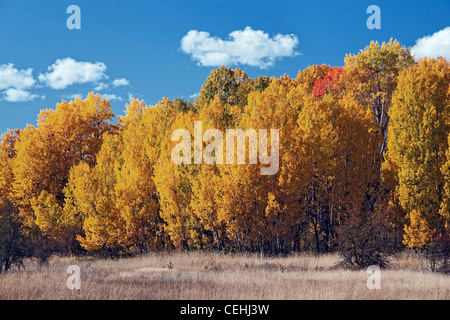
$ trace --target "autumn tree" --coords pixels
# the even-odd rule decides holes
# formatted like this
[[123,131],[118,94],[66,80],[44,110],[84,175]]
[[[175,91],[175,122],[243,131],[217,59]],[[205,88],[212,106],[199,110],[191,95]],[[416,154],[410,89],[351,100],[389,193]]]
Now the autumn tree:
[[71,220],[77,221],[77,215],[81,216],[80,222],[82,223],[83,234],[77,235],[77,239],[86,250],[112,255],[117,255],[127,246],[128,241],[124,235],[126,234],[125,222],[116,205],[117,199],[115,191],[115,187],[117,183],[117,172],[120,168],[122,163],[121,155],[123,147],[120,135],[115,134],[106,134],[103,138],[103,143],[100,151],[97,156],[97,162],[95,166],[91,168],[87,163],[83,162],[73,167],[70,172],[69,182],[65,191],[68,199],[66,212]]
[[389,113],[391,120],[387,158],[384,170],[396,179],[398,184],[396,191],[401,205],[407,215],[404,242],[408,247],[421,248],[428,248],[433,246],[434,241],[444,234],[448,224],[448,214],[446,186],[448,170],[447,157],[449,145],[448,137],[450,130],[449,114],[450,110],[450,97],[449,93],[450,71],[449,64],[444,58],[432,59],[420,59],[417,65],[411,67],[400,74],[398,82],[398,89],[394,95],[392,107]]
[[[440,213],[444,221],[445,228],[448,230],[450,229],[450,147],[446,150],[445,156],[446,160],[445,161],[441,168],[441,171],[443,175],[444,179],[443,194],[443,198],[440,209]],[[450,146],[450,133],[447,140],[447,145]],[[449,90],[450,91],[450,87]]]
[[113,117],[109,101],[99,95],[89,94],[85,101],[78,98],[70,102],[63,101],[57,105],[55,110],[44,110],[39,114],[37,126],[29,126],[24,130],[16,147],[17,153],[13,167],[14,181],[12,187],[12,194],[20,212],[20,216],[23,223],[38,241],[36,246],[42,246],[42,253],[49,252],[54,245],[54,240],[60,239],[59,229],[54,227],[58,224],[58,217],[65,200],[64,191],[71,167],[81,162],[94,166],[96,159],[96,155],[102,144],[101,138],[104,133],[114,131],[114,125],[110,123]]
[[[161,215],[167,223],[167,229],[173,242],[176,247],[208,247],[223,248],[229,240],[225,230],[225,225],[230,225],[219,213],[219,203],[223,198],[223,189],[224,183],[221,171],[217,165],[200,166],[195,164],[187,165],[182,164],[177,166],[168,163],[170,154],[167,150],[171,150],[171,142],[168,135],[162,151],[165,166],[161,160],[155,178],[161,197]],[[203,122],[203,133],[209,129],[217,129],[225,133],[226,129],[236,128],[239,124],[242,111],[246,103],[249,92],[254,91],[262,91],[268,86],[270,79],[266,77],[259,77],[252,80],[241,70],[222,67],[212,71],[203,85],[195,104],[198,115],[191,113],[185,116],[180,115],[174,123],[171,131],[186,127],[193,136],[192,126],[194,121],[198,120]],[[163,174],[170,176],[175,185],[169,186],[163,184]],[[190,119],[190,124],[183,123],[181,119]],[[166,199],[171,199],[171,207],[166,205]],[[206,147],[208,141],[202,141],[202,146]]]
[[[216,128],[224,132],[242,130],[243,138],[232,137],[234,142],[224,152],[224,160],[227,152],[233,151],[232,162],[201,167],[192,180],[192,194],[191,207],[198,218],[202,227],[211,234],[214,244],[220,247],[235,249],[241,252],[248,251],[269,252],[273,254],[290,252],[298,240],[301,217],[295,196],[296,186],[292,181],[300,178],[292,168],[296,165],[290,162],[296,157],[295,140],[296,120],[298,113],[298,95],[289,91],[295,90],[295,80],[284,76],[280,79],[271,78],[269,86],[263,90],[255,90],[249,94],[247,104],[242,111],[237,105],[229,116],[222,116],[234,108],[225,105],[218,96],[201,111],[199,116],[202,121],[204,129]],[[256,152],[264,145],[259,129],[267,130],[267,150],[271,154],[271,129],[279,130],[280,141],[275,141],[280,148],[279,154],[283,160],[276,159],[278,167],[274,175],[261,175],[261,171],[265,166],[260,159],[251,159],[251,153]],[[243,139],[244,145],[243,149],[237,149],[238,139]],[[241,156],[245,161],[238,163]],[[242,151],[245,155],[237,154]]]
[[[154,148],[159,148],[158,138],[162,133],[157,130],[159,125],[168,119],[162,119],[163,112],[147,107],[142,100],[133,99],[127,107],[126,116],[122,119],[124,126],[121,133],[123,144],[121,169],[117,172],[117,183],[115,187],[116,199],[116,205],[126,226],[126,232],[124,236],[129,243],[130,249],[141,253],[160,248],[164,240],[162,235],[163,231],[162,220],[159,215],[159,198],[154,179],[155,167],[159,152]],[[171,103],[165,100],[156,108],[163,109],[162,105]],[[149,144],[154,144],[152,149]]]
[[261,92],[265,90],[270,84],[270,78],[266,76],[259,76],[259,77],[252,79],[252,86],[251,91],[259,91]]
[[195,107],[193,103],[189,100],[187,100],[187,101],[182,98],[177,98],[173,100],[173,103],[177,111],[177,112],[181,112],[186,113],[190,111],[195,111]]
[[[195,100],[196,109],[199,111],[208,103],[214,99],[217,93],[222,101],[222,102],[232,106],[237,105],[243,108],[247,101],[247,96],[251,89],[253,84],[251,79],[245,74],[245,72],[239,69],[234,69],[236,70],[222,66],[217,69],[212,71],[211,72],[203,84],[198,96]],[[268,80],[262,78],[255,82],[255,88],[263,89]]]
[[[298,119],[301,142],[301,154],[304,161],[304,178],[307,183],[307,189],[301,199],[310,221],[314,235],[316,250],[319,252],[323,250],[328,251],[334,237],[334,227],[344,218],[350,203],[357,203],[362,207],[366,205],[368,198],[373,197],[372,191],[373,185],[377,180],[379,172],[377,147],[380,143],[380,135],[377,135],[376,124],[373,120],[372,111],[361,105],[350,96],[339,98],[330,93],[318,100],[311,96],[309,102],[303,107]],[[367,207],[366,212],[372,211]]]
[[[214,248],[223,249],[227,240],[225,229],[226,222],[220,219],[218,215],[219,207],[219,199],[222,193],[223,183],[218,163],[212,163],[208,165],[195,165],[191,168],[188,180],[192,194],[190,198],[189,208],[192,213],[196,228],[192,230],[194,243],[195,246],[201,248]],[[218,93],[214,99],[205,105],[203,109],[199,112],[198,119],[202,124],[202,138],[207,130],[218,130],[224,135],[226,128],[230,129],[235,126],[239,118],[241,112],[239,107],[235,106],[230,106],[222,101]],[[211,155],[217,159],[222,158],[221,162],[225,164],[225,154],[224,150],[219,154],[219,149],[214,149]],[[205,150],[206,146],[220,138],[213,136],[210,140],[202,141],[202,150]],[[223,135],[221,143],[225,143],[225,138]],[[203,160],[204,154],[201,155]]]
[[[165,230],[170,240],[171,245],[179,249],[187,249],[193,246],[193,240],[196,220],[190,211],[189,205],[192,197],[190,178],[193,173],[194,165],[186,164],[176,164],[172,162],[172,151],[177,142],[172,141],[172,132],[177,129],[186,129],[193,136],[193,128],[196,115],[192,112],[186,114],[182,113],[177,115],[172,124],[168,122],[169,128],[161,133],[163,138],[161,142],[160,156],[155,166],[155,175],[154,180],[159,194],[160,214],[166,225]],[[193,142],[188,144],[193,148]]]
[[316,80],[312,89],[314,94],[316,98],[320,98],[326,93],[333,92],[339,89],[339,84],[338,80],[343,71],[343,67],[332,67],[327,73],[324,77],[317,80]]
[[12,198],[11,187],[14,180],[12,169],[14,160],[16,156],[16,150],[15,146],[22,131],[18,130],[9,130],[1,137],[0,150],[0,239],[0,273],[6,272],[14,265],[22,265],[23,258],[28,255],[28,244],[23,233],[22,226],[19,218],[17,209]]
[[[272,79],[268,87],[263,91],[250,93],[243,117],[239,125],[244,128],[258,131],[258,141],[259,160],[257,165],[248,164],[235,168],[231,172],[239,182],[235,189],[234,193],[243,186],[247,189],[245,193],[247,200],[245,213],[247,221],[257,220],[251,228],[251,239],[258,251],[276,254],[286,254],[292,251],[299,244],[300,227],[304,219],[303,215],[298,204],[299,193],[302,189],[301,185],[302,175],[302,161],[298,158],[299,152],[299,136],[297,120],[300,110],[301,104],[299,96],[303,93],[297,91],[297,80],[284,75],[278,79]],[[267,152],[270,153],[271,161],[276,161],[277,170],[270,175],[261,175],[261,168],[268,166],[262,162],[261,147],[265,145],[260,129],[267,130]],[[273,140],[272,129],[278,130],[277,138]],[[274,155],[272,144],[276,144],[278,153]],[[250,144],[245,151],[250,155]]]
[[[296,78],[285,75],[279,78],[262,76],[251,79],[243,70],[220,67],[209,74],[194,102],[163,98],[153,107],[133,98],[115,124],[109,100],[90,93],[87,98],[58,103],[55,110],[41,110],[36,127],[29,125],[22,131],[8,131],[2,138],[0,150],[0,258],[29,254],[16,248],[33,248],[32,254],[44,260],[54,251],[76,254],[87,252],[113,256],[169,249],[207,249],[276,254],[287,254],[293,251],[310,250],[318,253],[340,250],[349,264],[362,267],[372,263],[384,264],[391,249],[397,249],[400,237],[408,247],[424,248],[430,252],[446,252],[450,217],[450,115],[449,63],[443,58],[414,61],[408,49],[393,40],[380,44],[373,42],[357,54],[346,56],[344,67],[314,65],[299,71]],[[6,258],[0,265],[8,269],[14,260]],[[264,175],[270,165],[274,171]]]
[[398,41],[391,39],[389,42],[380,44],[372,41],[366,48],[362,50],[356,55],[346,55],[344,68],[349,80],[345,82],[344,87],[354,93],[359,103],[373,110],[376,122],[380,129],[384,139],[383,143],[380,147],[380,155],[386,151],[389,122],[389,109],[391,105],[392,96],[397,86],[397,79],[400,72],[415,64],[409,48],[402,47]]

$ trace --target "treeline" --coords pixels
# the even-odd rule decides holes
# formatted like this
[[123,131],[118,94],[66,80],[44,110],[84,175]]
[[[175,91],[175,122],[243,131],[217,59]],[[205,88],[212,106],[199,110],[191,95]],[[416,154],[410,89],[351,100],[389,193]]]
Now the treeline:
[[[37,125],[9,131],[3,134],[0,149],[0,272],[25,257],[33,256],[45,261],[52,254],[98,254],[111,256],[175,249],[200,249],[281,254],[303,251],[324,252],[340,250],[348,263],[354,266],[384,265],[389,254],[407,247],[424,250],[444,266],[449,253],[450,191],[450,63],[443,58],[414,60],[408,49],[393,40],[380,45],[373,42],[357,55],[346,55],[344,67],[311,66],[299,72],[296,78],[250,78],[241,70],[221,67],[211,72],[194,102],[164,98],[154,107],[134,98],[126,107],[125,115],[116,118],[107,99],[92,93],[85,99],[58,103],[55,110],[42,110],[38,117]],[[194,121],[202,121],[203,131],[213,128],[223,131],[229,128],[279,129],[279,171],[274,175],[260,175],[261,164],[174,164],[171,159],[172,148],[178,143],[171,140],[172,131],[182,128],[194,135]]]

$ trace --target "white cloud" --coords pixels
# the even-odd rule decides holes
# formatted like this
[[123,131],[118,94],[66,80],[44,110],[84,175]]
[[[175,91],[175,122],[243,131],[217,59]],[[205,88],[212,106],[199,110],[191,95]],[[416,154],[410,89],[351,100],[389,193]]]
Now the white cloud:
[[[34,100],[40,96],[33,94],[32,94],[25,90],[13,88],[9,88],[3,92],[4,96],[4,99],[9,102],[23,102],[30,101]],[[45,98],[45,95],[40,98]]]
[[16,69],[12,63],[0,65],[0,90],[3,90],[3,100],[10,102],[22,102],[34,100],[40,96],[33,94],[25,90],[35,86],[35,80],[32,74],[32,70],[31,68],[20,70]]
[[121,79],[116,79],[111,83],[115,86],[113,87],[124,86],[128,86],[130,83],[127,79],[123,78],[119,78]]
[[62,59],[57,59],[56,61],[52,66],[48,67],[49,73],[39,75],[39,80],[54,89],[63,89],[70,85],[77,83],[86,83],[91,82],[95,83],[107,77],[104,72],[106,71],[106,65],[101,62],[92,63],[88,62],[77,61],[69,57]]
[[[62,59],[57,59],[54,64],[48,67],[48,72],[44,74],[39,74],[39,84],[32,74],[33,68],[24,69],[20,70],[14,67],[14,63],[0,64],[0,101],[17,102],[31,101],[40,98],[44,99],[46,97],[31,93],[29,89],[41,88],[45,86],[55,90],[64,89],[71,85],[76,84],[93,83],[95,91],[101,91],[107,89],[111,86],[117,87],[122,86],[129,86],[130,82],[124,78],[116,79],[110,83],[101,80],[109,78],[105,73],[107,68],[105,64],[101,62],[90,63],[90,62],[77,61],[69,57]],[[113,100],[117,100],[121,101],[122,97],[112,94],[105,94],[104,97]],[[75,94],[69,94],[62,97],[72,100],[75,98]],[[80,98],[83,96],[78,94]]]
[[114,94],[102,94],[103,97],[111,101],[112,100],[116,100],[121,101],[123,100],[122,97],[118,96]]
[[0,65],[0,90],[8,89],[9,88],[24,89],[31,88],[35,84],[35,80],[33,77],[31,68],[25,70],[20,70],[16,69],[12,63]]
[[440,56],[450,59],[450,26],[441,30],[434,33],[435,34],[425,36],[416,40],[416,43],[411,49],[412,54],[414,54],[416,59],[422,58],[426,56],[430,58]]
[[213,66],[243,64],[265,68],[272,66],[276,60],[285,57],[291,57],[298,54],[295,49],[299,42],[297,37],[292,34],[286,35],[278,34],[271,38],[265,31],[255,30],[247,26],[244,30],[238,30],[234,31],[229,34],[229,39],[224,40],[216,37],[211,37],[208,32],[193,30],[189,31],[181,40],[181,49],[201,66]]
[[94,90],[97,91],[101,91],[108,88],[109,86],[109,84],[102,82],[100,82],[95,88],[94,86]]

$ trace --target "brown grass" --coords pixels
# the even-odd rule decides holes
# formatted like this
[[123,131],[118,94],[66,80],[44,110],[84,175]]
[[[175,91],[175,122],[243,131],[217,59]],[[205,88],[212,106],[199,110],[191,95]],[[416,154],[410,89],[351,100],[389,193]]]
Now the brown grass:
[[[203,252],[189,253],[162,253],[116,260],[84,258],[84,259],[53,257],[47,266],[40,267],[33,261],[27,261],[25,269],[15,270],[0,275],[0,299],[187,299],[197,300],[270,299],[280,300],[299,299],[450,299],[450,276],[428,272],[426,265],[418,257],[411,254],[402,254],[392,259],[390,268],[381,271],[381,290],[369,290],[365,284],[369,275],[364,270],[356,271],[334,268],[340,258],[336,255],[325,255],[318,257],[306,254],[296,255],[285,258],[262,258],[257,255],[240,255]],[[76,264],[81,268],[81,290],[69,290],[66,285],[67,277],[67,266]]]

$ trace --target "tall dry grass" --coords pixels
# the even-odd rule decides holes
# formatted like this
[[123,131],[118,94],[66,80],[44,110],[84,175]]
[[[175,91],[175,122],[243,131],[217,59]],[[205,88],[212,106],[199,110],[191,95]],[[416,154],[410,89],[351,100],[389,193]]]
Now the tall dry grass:
[[[211,299],[218,300],[249,299],[253,300],[264,299],[286,300],[291,299],[450,299],[450,276],[430,272],[420,258],[411,254],[402,254],[393,258],[389,268],[381,271],[381,289],[369,290],[366,285],[367,279],[370,275],[363,270],[355,271],[336,268],[340,257],[336,255],[323,255],[318,257],[305,254],[274,258],[262,257],[255,255],[224,254],[207,252],[191,252],[189,253],[161,253],[131,258],[123,258],[118,260],[85,258],[83,259],[53,257],[47,266],[40,266],[33,261],[27,261],[25,269],[15,270],[0,275],[0,299],[187,299]],[[78,265],[81,270],[81,290],[69,290],[66,285],[68,275],[67,270],[68,265]]]

